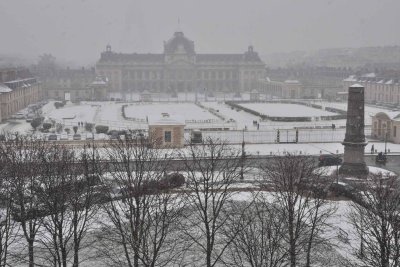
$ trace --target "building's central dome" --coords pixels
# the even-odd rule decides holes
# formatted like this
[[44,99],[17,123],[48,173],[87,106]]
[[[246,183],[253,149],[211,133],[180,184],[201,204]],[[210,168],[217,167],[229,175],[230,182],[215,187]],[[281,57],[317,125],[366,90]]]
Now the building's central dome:
[[164,42],[164,54],[182,53],[191,54],[195,54],[194,44],[195,43],[184,36],[183,32],[175,32],[173,37],[169,40],[166,42]]

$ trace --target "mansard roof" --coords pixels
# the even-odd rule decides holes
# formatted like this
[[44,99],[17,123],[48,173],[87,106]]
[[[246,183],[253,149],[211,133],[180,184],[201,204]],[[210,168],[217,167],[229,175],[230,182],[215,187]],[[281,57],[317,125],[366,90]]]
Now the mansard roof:
[[198,54],[196,57],[196,61],[200,63],[207,62],[223,62],[234,63],[238,63],[246,61],[250,61],[262,63],[262,61],[257,54],[257,53],[252,52],[256,55],[248,55],[247,52],[243,54]]
[[164,42],[164,54],[141,54],[135,53],[131,54],[121,53],[116,53],[111,51],[111,46],[108,45],[106,51],[101,54],[100,62],[127,62],[150,63],[164,63],[165,55],[178,54],[187,54],[191,56],[195,56],[196,63],[206,63],[225,62],[231,64],[247,62],[258,63],[264,64],[257,52],[254,52],[251,45],[246,52],[239,54],[195,54],[194,42],[184,36],[183,32],[175,32],[173,37],[166,42]]
[[164,54],[141,54],[135,53],[131,54],[121,53],[107,52],[103,52],[101,55],[100,62],[109,61],[128,62],[132,61],[143,62],[160,62],[160,63],[164,61]]
[[187,54],[191,54],[191,55],[195,54],[194,44],[195,43],[184,36],[183,32],[175,32],[173,37],[169,40],[166,42],[164,42],[164,53],[166,54],[170,54],[175,53],[180,45],[183,46],[184,49]]

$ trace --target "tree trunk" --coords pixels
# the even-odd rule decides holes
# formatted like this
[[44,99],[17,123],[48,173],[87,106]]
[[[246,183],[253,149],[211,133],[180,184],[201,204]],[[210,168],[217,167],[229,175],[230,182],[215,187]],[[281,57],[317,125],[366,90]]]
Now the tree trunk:
[[79,265],[79,244],[78,246],[76,239],[74,242],[74,256],[73,267],[78,267]]
[[29,267],[34,267],[35,263],[34,265],[34,244],[33,240],[29,240],[28,242],[28,246],[29,262]]
[[288,226],[289,230],[289,248],[290,266],[292,267],[296,267],[296,247],[294,235],[294,214],[292,206],[290,202],[289,207],[289,212],[288,216],[289,224]]

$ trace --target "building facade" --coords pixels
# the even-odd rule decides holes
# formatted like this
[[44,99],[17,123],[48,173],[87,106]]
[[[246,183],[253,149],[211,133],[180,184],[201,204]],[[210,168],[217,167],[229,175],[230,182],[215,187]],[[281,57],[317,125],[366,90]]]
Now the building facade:
[[33,75],[25,68],[11,68],[7,69],[0,69],[0,122],[9,119],[12,115],[25,108],[29,105],[38,102],[42,97],[42,90],[41,85]]
[[383,141],[385,140],[391,142],[400,143],[400,133],[398,132],[400,129],[400,112],[380,112],[372,117],[372,129],[371,133],[372,137]]
[[163,113],[161,118],[150,118],[149,125],[149,138],[154,146],[158,148],[182,148],[184,145],[184,132],[185,124],[183,118],[171,118],[168,113]]
[[400,106],[400,79],[396,78],[381,78],[377,77],[374,73],[369,73],[371,74],[366,74],[359,77],[353,75],[343,80],[343,87],[345,88],[355,83],[363,85],[365,89],[365,99],[367,103],[380,104],[384,104],[394,106]]
[[271,98],[284,98],[288,99],[311,98],[315,98],[315,97],[308,95],[306,90],[299,81],[295,80],[287,80],[283,82],[277,81],[273,81],[268,78],[266,79],[260,79],[257,86],[258,90],[264,94]]
[[116,53],[111,50],[111,46],[108,45],[96,65],[96,73],[108,78],[110,82],[110,89],[115,92],[148,91],[164,92],[169,91],[176,92],[206,90],[211,91],[250,91],[256,87],[258,80],[265,77],[265,65],[250,45],[247,51],[241,54],[196,54],[194,42],[185,37],[182,32],[175,32],[172,38],[168,41],[164,43],[164,53],[160,54],[130,54]]
[[47,99],[62,100],[69,100],[73,102],[84,100],[97,100],[95,101],[107,100],[108,96],[108,80],[104,77],[96,76],[94,68],[88,69],[83,68],[79,69],[71,69],[70,68],[58,70],[53,76],[44,78],[43,81],[44,92]]

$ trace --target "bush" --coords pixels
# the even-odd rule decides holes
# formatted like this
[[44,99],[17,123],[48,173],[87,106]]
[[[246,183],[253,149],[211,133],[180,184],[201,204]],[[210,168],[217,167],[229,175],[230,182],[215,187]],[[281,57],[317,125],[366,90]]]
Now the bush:
[[71,133],[70,132],[70,129],[68,128],[66,128],[64,129],[67,134]]
[[43,129],[45,130],[49,130],[52,126],[52,124],[50,123],[43,123]]
[[183,175],[179,173],[173,173],[169,175],[168,175],[166,179],[167,179],[170,188],[174,188],[182,186],[185,182],[185,179]]
[[65,103],[63,102],[55,102],[54,105],[56,109],[58,109],[62,107],[64,107]]
[[89,132],[92,132],[94,127],[94,124],[92,123],[85,123],[85,130]]
[[40,118],[36,118],[31,121],[31,125],[34,129],[36,132],[37,127],[39,127],[41,125],[42,121],[42,119]]
[[131,186],[121,189],[121,193],[122,193],[124,197],[139,195],[143,195],[156,194],[161,191],[176,188],[181,186],[185,183],[185,179],[183,175],[178,173],[170,174],[159,180],[154,180],[144,181],[139,187]]
[[98,125],[95,127],[96,133],[102,133],[107,134],[107,133],[109,129],[109,127],[107,126],[102,125]]

